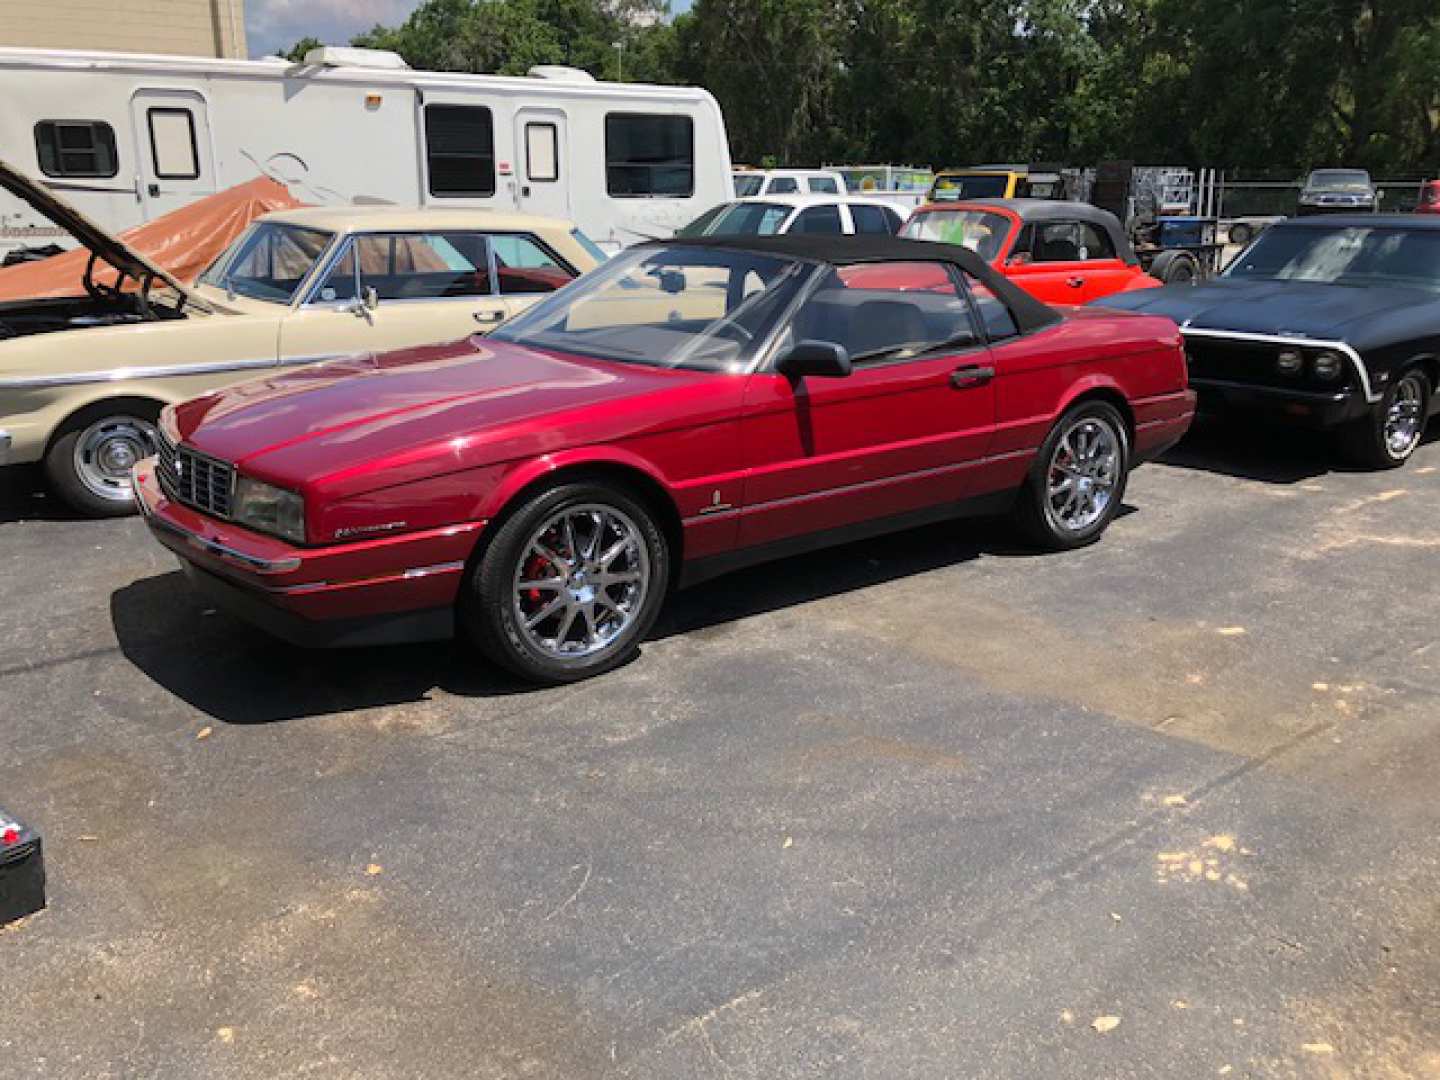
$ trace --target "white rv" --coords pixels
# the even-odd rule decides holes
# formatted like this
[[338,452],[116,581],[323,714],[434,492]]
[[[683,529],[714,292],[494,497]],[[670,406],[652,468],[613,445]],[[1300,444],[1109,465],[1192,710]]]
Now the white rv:
[[[300,65],[273,58],[258,62],[0,47],[0,157],[36,176],[114,232],[265,172],[287,183],[298,198],[319,203],[382,201],[415,205],[484,207],[571,219],[603,246],[614,249],[652,237],[667,237],[705,210],[734,196],[724,119],[712,95],[699,88],[597,82],[583,70],[537,66],[527,78],[413,71],[395,53],[334,47],[313,50]],[[0,249],[65,241],[19,201],[0,201]]]

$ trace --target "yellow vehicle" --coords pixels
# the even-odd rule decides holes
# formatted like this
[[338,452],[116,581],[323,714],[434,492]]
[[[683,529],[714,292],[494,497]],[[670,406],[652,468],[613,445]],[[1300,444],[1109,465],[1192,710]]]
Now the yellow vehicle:
[[981,166],[972,168],[943,170],[937,173],[928,195],[928,202],[951,202],[980,198],[1029,198],[1064,199],[1063,179],[1058,171],[1032,169],[1026,166]]

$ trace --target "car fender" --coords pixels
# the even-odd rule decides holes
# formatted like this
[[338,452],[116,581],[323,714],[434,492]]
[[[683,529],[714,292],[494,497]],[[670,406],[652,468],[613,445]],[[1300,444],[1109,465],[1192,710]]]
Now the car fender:
[[564,471],[577,470],[587,466],[608,469],[623,469],[638,474],[667,495],[673,505],[675,501],[674,491],[664,476],[646,459],[622,447],[611,445],[597,445],[563,450],[518,462],[506,471],[485,502],[482,516],[488,519],[498,516],[522,492],[536,483]]
[[1052,424],[1083,397],[1102,397],[1117,407],[1126,421],[1129,437],[1133,440],[1135,418],[1128,396],[1114,378],[1102,372],[1091,372],[1073,381],[1062,396],[1052,417]]

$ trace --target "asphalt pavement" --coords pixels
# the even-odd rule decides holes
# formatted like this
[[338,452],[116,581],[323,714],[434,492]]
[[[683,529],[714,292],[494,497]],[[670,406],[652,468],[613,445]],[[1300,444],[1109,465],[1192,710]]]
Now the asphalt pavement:
[[1060,556],[1024,552],[1001,524],[966,522],[909,532],[731,575],[679,596],[637,660],[577,687],[535,691],[497,673],[456,644],[314,654],[292,649],[205,607],[137,521],[74,521],[11,469],[0,485],[0,803],[45,832],[51,908],[0,934],[0,1077],[947,1078],[1440,1077],[1440,575],[1440,442],[1424,446],[1404,471],[1365,474],[1336,467],[1320,439],[1209,427],[1133,477],[1123,514],[1098,546]]

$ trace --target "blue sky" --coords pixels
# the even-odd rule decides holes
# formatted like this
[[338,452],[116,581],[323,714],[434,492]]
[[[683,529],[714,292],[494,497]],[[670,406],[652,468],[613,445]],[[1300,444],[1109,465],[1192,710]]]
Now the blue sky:
[[[246,27],[249,51],[254,58],[286,49],[305,36],[312,36],[330,44],[346,44],[352,36],[377,24],[394,25],[403,21],[418,5],[421,0],[246,0]],[[677,12],[689,9],[692,0],[672,0],[672,9]]]

